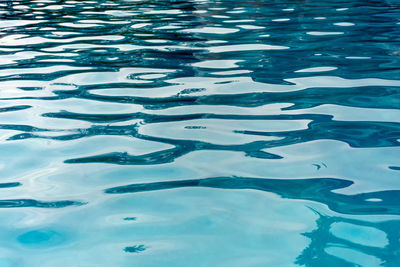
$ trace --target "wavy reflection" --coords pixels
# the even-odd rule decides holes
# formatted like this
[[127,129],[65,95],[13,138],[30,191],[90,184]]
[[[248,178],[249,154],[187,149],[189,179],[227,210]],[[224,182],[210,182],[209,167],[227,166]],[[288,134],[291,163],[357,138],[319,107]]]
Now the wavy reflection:
[[[400,143],[400,99],[399,2],[395,0],[243,1],[224,0],[214,1],[176,0],[158,1],[104,0],[82,1],[60,0],[0,1],[0,175],[2,225],[0,265],[39,266],[46,262],[49,266],[83,264],[118,266],[146,265],[164,266],[177,264],[166,261],[182,254],[188,265],[201,259],[209,259],[206,265],[220,265],[232,257],[213,258],[221,255],[208,247],[207,240],[190,235],[190,254],[179,253],[185,238],[175,232],[181,222],[162,220],[163,214],[150,200],[137,197],[135,201],[144,201],[140,211],[134,210],[126,198],[118,198],[115,194],[134,193],[195,187],[235,190],[247,189],[273,193],[302,206],[312,202],[323,204],[340,215],[328,216],[317,212],[316,229],[303,234],[310,241],[295,263],[306,266],[400,266],[398,224],[396,220],[375,221],[378,215],[400,216],[400,193],[396,177],[399,171],[398,150]],[[53,258],[35,242],[51,237],[51,232],[23,228],[37,223],[37,229],[47,229],[47,223],[59,229],[72,225],[74,245],[62,246],[65,254],[52,247]],[[258,234],[256,244],[251,244],[246,263],[235,257],[233,265],[262,265],[267,257],[270,265],[291,265],[285,261],[291,249],[283,250],[277,262],[265,255],[265,245]],[[22,259],[16,241],[23,230],[35,251],[25,250]],[[260,210],[273,217],[288,207],[277,197],[276,209]],[[84,218],[77,207],[86,203],[72,200],[78,195],[87,200]],[[86,252],[71,259],[67,256],[70,246]],[[353,183],[360,186],[357,194],[337,193],[338,189],[350,190]],[[252,211],[244,228],[259,220],[257,210]],[[305,214],[302,222],[310,229],[313,219]],[[167,229],[168,235],[154,235],[154,229]],[[241,229],[234,233],[240,239],[250,233]],[[135,176],[142,177],[143,184],[130,184]],[[284,244],[297,246],[292,235]],[[238,218],[246,214],[245,208],[236,211]],[[207,246],[205,250],[195,244],[198,240]],[[155,177],[164,177],[164,182],[153,182]],[[250,207],[252,203],[243,202],[241,207]],[[269,176],[277,179],[251,178]],[[112,188],[111,184],[128,184]],[[198,210],[190,206],[187,211]]]
[[34,200],[35,199],[8,199],[6,200],[0,200],[0,208],[20,208],[24,207],[43,208],[62,208],[70,206],[79,206],[85,204],[81,202],[67,200],[63,201],[55,201],[51,202]]
[[[353,266],[358,265],[362,266],[369,265],[396,266],[400,264],[398,254],[400,250],[400,235],[397,230],[400,225],[400,220],[391,220],[380,222],[375,222],[324,215],[315,211],[319,217],[316,222],[317,226],[313,231],[303,234],[312,241],[302,252],[297,258],[295,263],[302,266]],[[349,229],[355,232],[365,230],[360,234],[368,235],[368,229],[374,229],[375,235],[381,232],[388,244],[379,244],[377,239],[372,239],[371,244],[363,244],[356,240],[350,240],[355,237],[349,231],[347,237],[338,237],[335,231],[340,224],[342,227],[346,224]],[[337,248],[336,254],[331,252],[329,248]],[[349,253],[339,253],[340,249],[349,251]],[[379,236],[374,236],[371,238],[377,238]]]
[[[272,179],[231,177],[217,177],[211,178],[173,181],[137,184],[133,184],[106,189],[104,193],[111,194],[138,193],[142,192],[190,187],[205,187],[225,189],[250,189],[271,192],[279,195],[284,198],[308,200],[325,204],[332,210],[339,213],[356,215],[387,214],[400,214],[399,200],[400,194],[400,190],[393,190],[362,193],[351,195],[340,194],[332,191],[339,189],[348,187],[354,183],[349,180],[330,178],[296,179]],[[368,199],[379,199],[377,203]]]

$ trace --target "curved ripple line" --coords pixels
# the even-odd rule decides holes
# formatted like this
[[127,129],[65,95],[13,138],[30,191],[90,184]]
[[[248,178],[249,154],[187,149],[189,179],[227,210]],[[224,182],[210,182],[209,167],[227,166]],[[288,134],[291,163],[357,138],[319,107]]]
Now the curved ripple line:
[[67,200],[63,201],[54,201],[52,202],[40,201],[32,199],[9,199],[5,200],[0,200],[0,208],[20,208],[24,207],[43,208],[62,208],[72,206],[78,206],[83,205],[86,203],[80,202]]
[[[400,208],[398,199],[400,198],[400,190],[394,190],[380,191],[351,195],[347,195],[334,192],[332,191],[348,187],[354,183],[349,180],[330,178],[292,179],[277,179],[233,177],[216,177],[212,178],[173,181],[135,184],[115,187],[104,190],[105,194],[119,194],[134,193],[192,187],[204,187],[224,189],[233,189],[237,190],[244,189],[251,189],[274,193],[279,195],[283,198],[307,200],[321,203],[326,205],[332,210],[343,214],[360,215],[369,215],[373,214],[386,215],[400,215]],[[372,202],[367,200],[373,198],[381,200],[378,202]]]

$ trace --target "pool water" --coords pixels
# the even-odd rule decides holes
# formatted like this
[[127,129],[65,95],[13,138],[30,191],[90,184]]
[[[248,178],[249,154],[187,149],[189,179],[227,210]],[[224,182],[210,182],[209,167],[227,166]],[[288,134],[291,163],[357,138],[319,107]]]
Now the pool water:
[[167,0],[163,1],[117,0],[76,1],[72,0],[2,0],[0,4],[0,240],[0,266],[241,266],[400,266],[400,2],[396,0],[250,1]]

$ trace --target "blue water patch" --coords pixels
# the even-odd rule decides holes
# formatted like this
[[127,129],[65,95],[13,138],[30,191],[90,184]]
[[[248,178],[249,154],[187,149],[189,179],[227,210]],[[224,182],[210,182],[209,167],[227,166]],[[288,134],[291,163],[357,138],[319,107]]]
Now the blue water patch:
[[63,237],[61,234],[51,230],[41,229],[39,230],[35,230],[27,232],[21,235],[17,238],[19,242],[25,246],[30,247],[52,247],[57,245],[63,242]]
[[396,0],[267,1],[201,0],[132,1],[128,0],[56,1],[0,0],[0,180],[0,266],[343,266],[400,266],[400,49],[400,3]]

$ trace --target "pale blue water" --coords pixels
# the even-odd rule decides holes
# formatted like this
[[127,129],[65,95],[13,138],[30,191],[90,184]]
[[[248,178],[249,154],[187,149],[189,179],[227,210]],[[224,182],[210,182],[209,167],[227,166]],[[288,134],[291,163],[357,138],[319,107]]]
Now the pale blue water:
[[277,1],[186,1],[124,1],[120,0],[66,1],[57,0],[13,1],[2,0],[0,7],[0,266],[319,266],[400,266],[400,2],[396,0],[364,1]]

